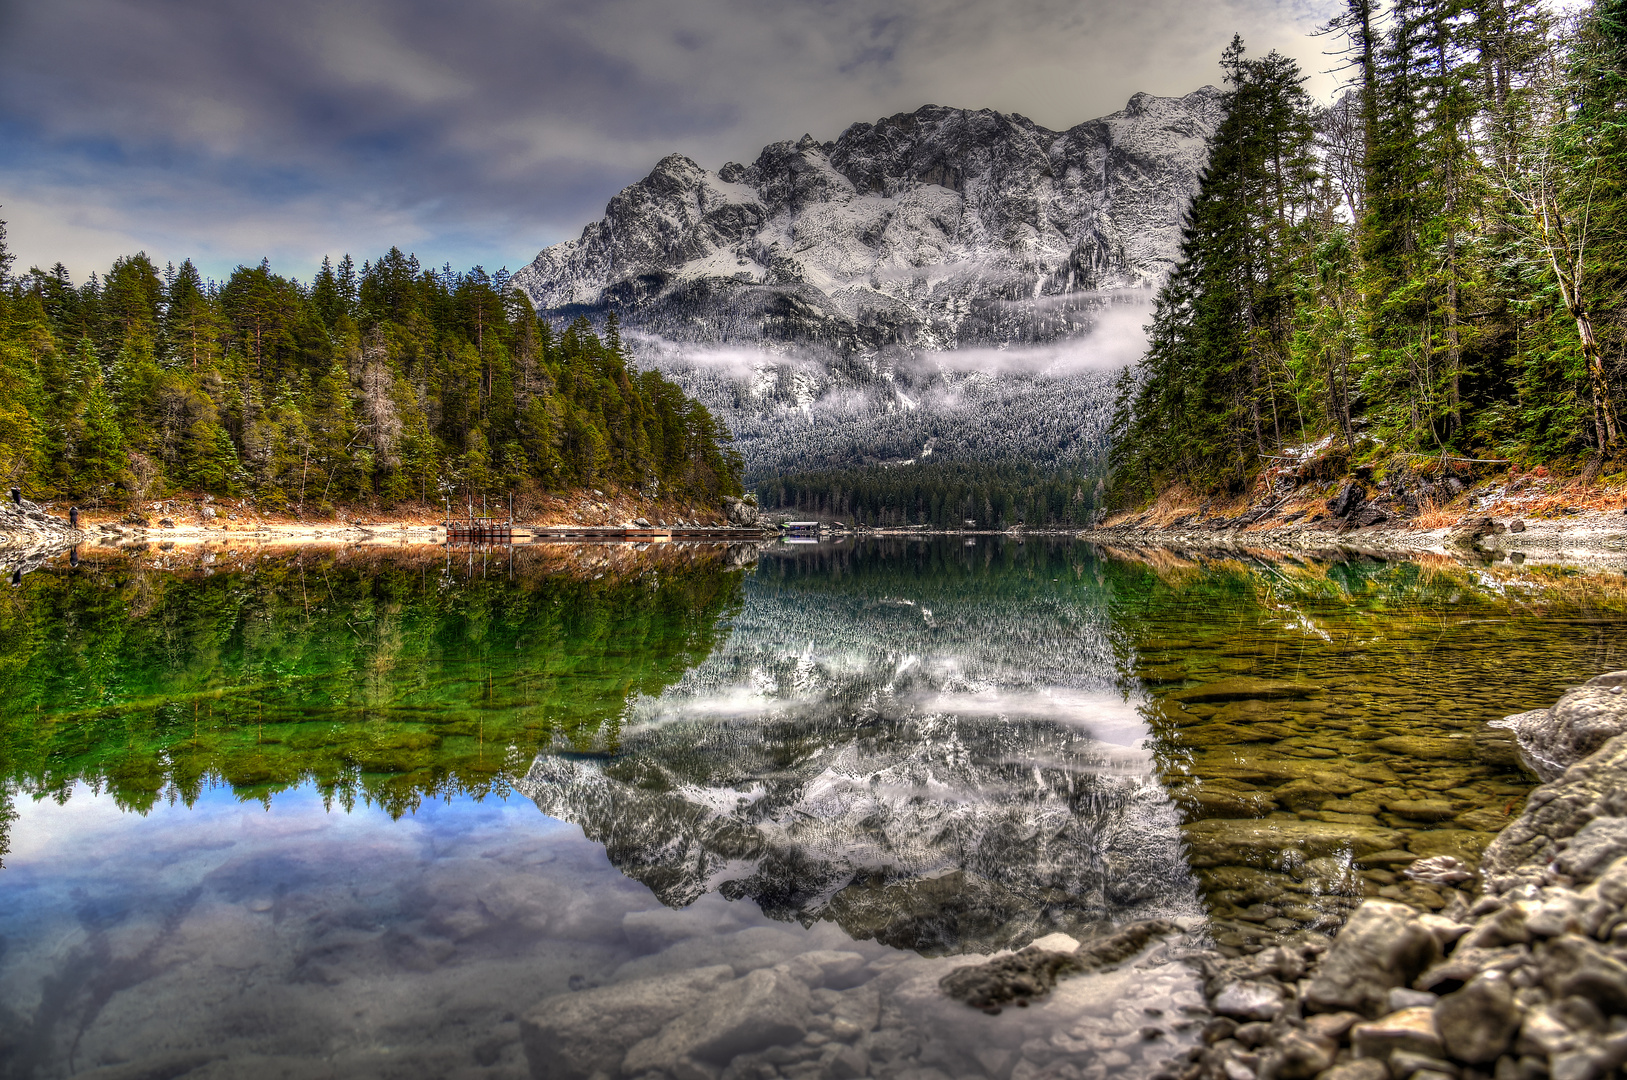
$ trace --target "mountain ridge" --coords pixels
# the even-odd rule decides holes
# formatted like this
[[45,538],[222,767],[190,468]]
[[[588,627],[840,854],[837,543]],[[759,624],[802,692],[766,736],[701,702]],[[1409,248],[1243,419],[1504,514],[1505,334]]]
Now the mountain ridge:
[[1221,111],[1221,91],[1206,86],[1179,98],[1136,94],[1121,111],[1054,132],[1020,115],[931,105],[847,128],[830,143],[803,138],[771,143],[749,165],[731,161],[714,172],[679,154],[664,157],[645,178],[621,190],[579,237],[546,248],[513,278],[545,319],[619,317],[642,364],[656,368],[702,402],[733,431],[750,485],[812,469],[904,466],[928,456],[974,462],[1019,460],[1073,469],[1100,459],[1109,439],[1113,371],[1136,358],[1155,289],[1175,263],[1186,206],[1196,188]]
[[714,172],[677,153],[662,159],[648,176],[620,191],[579,237],[544,249],[513,278],[541,312],[563,315],[616,310],[626,322],[677,340],[781,342],[829,346],[848,356],[894,345],[928,349],[1066,338],[1088,325],[1102,293],[1155,287],[1174,263],[1184,208],[1197,182],[1220,111],[1220,90],[1206,86],[1176,99],[1137,93],[1121,111],[1057,132],[1016,114],[932,105],[846,128],[834,141],[820,143],[810,136],[769,144],[750,165],[731,161]]

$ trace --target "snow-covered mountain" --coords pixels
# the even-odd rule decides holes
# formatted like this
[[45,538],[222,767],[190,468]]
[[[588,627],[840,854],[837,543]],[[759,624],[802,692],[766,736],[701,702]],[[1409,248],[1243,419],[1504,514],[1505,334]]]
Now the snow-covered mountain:
[[[645,178],[620,192],[579,238],[547,248],[513,278],[542,314],[557,319],[617,311],[625,327],[645,336],[636,351],[707,402],[741,437],[750,475],[855,461],[848,449],[809,456],[761,442],[750,431],[783,432],[799,423],[821,430],[818,446],[859,447],[856,459],[909,458],[935,444],[944,456],[979,456],[955,445],[956,420],[939,421],[933,402],[982,407],[1014,396],[994,383],[1018,383],[1019,419],[1036,415],[1042,428],[1069,430],[1028,447],[1046,461],[1100,440],[1106,370],[1134,358],[1151,293],[1177,257],[1181,223],[1221,113],[1220,91],[1208,86],[1178,99],[1137,94],[1122,111],[1057,133],[1015,114],[932,106],[847,128],[833,143],[804,138],[770,145],[749,166],[731,162],[714,172],[681,155],[668,156]],[[924,404],[929,423],[916,422],[901,441],[891,421]],[[972,349],[986,358],[942,361],[944,351]],[[908,446],[869,447],[875,429]]]
[[833,143],[803,139],[771,144],[749,166],[730,162],[715,173],[676,153],[612,199],[603,219],[587,226],[580,238],[546,248],[513,279],[543,313],[616,307],[625,321],[673,339],[695,341],[770,340],[829,345],[846,354],[896,343],[922,349],[1051,339],[1071,333],[1104,290],[1147,287],[1159,281],[1177,254],[1181,218],[1206,158],[1206,142],[1220,120],[1220,91],[1206,87],[1178,99],[1138,94],[1118,113],[1055,133],[1019,115],[932,106],[847,128]]

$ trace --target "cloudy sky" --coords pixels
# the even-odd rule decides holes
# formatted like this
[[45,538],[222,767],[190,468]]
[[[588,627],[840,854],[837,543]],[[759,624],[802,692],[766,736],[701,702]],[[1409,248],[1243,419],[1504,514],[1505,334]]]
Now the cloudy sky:
[[215,277],[268,255],[277,269],[306,277],[325,253],[372,257],[396,243],[434,264],[520,267],[542,246],[575,235],[623,187],[669,152],[685,152],[707,167],[753,158],[764,143],[805,133],[831,140],[847,125],[932,103],[1015,111],[1056,129],[1117,110],[1137,90],[1176,96],[1219,78],[1215,59],[1235,30],[1255,53],[1277,48],[1301,60],[1319,97],[1333,89],[1325,40],[1305,36],[1343,4],[1334,0],[457,0],[0,0],[0,207],[20,267],[64,261],[78,280],[119,254],[144,249],[161,262],[190,256]]

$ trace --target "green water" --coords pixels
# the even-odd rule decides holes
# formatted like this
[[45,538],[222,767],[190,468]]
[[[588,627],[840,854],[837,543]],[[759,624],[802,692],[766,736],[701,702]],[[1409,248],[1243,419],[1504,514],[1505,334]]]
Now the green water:
[[265,799],[305,781],[344,807],[362,798],[400,814],[427,797],[503,791],[541,749],[586,750],[615,744],[617,720],[630,694],[658,694],[714,648],[742,589],[742,571],[725,567],[725,550],[611,561],[589,550],[563,562],[555,549],[521,549],[511,557],[450,557],[434,548],[387,552],[317,548],[280,557],[116,553],[31,574],[0,608],[0,758],[7,781],[31,794],[62,798],[80,781],[138,812],[161,800],[191,801],[207,783],[226,783],[243,799]]

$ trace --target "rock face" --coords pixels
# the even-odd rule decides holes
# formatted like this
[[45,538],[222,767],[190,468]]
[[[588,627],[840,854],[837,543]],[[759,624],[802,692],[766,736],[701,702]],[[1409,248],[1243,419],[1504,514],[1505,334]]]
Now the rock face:
[[1571,765],[1593,753],[1608,740],[1627,731],[1627,671],[1618,671],[1596,677],[1583,686],[1566,694],[1551,708],[1512,715],[1494,726],[1512,729],[1518,741],[1523,762],[1545,782],[1555,780]]
[[541,312],[561,314],[615,307],[626,323],[682,340],[772,340],[822,344],[848,355],[895,344],[931,348],[1067,336],[1101,290],[1148,287],[1169,271],[1178,250],[1181,218],[1207,155],[1206,142],[1220,120],[1220,91],[1208,86],[1178,99],[1138,94],[1118,113],[1056,133],[1018,115],[931,106],[848,128],[832,143],[806,137],[767,146],[750,166],[730,163],[714,173],[676,154],[612,199],[602,220],[586,227],[579,238],[545,249],[513,279]]

